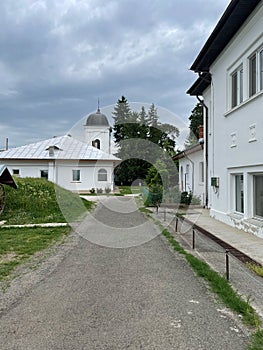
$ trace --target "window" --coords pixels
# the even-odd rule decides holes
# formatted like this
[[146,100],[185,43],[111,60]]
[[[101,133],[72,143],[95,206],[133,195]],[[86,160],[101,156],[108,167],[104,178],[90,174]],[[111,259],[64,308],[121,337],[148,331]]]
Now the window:
[[72,180],[75,181],[80,181],[80,170],[72,170]]
[[263,176],[262,174],[260,175],[255,175],[254,178],[254,215],[258,217],[263,217]]
[[243,66],[241,66],[232,74],[231,79],[232,100],[231,103],[232,108],[243,102]]
[[19,176],[20,174],[20,170],[18,169],[14,169],[12,170],[13,174],[14,175],[15,175]]
[[204,181],[204,162],[200,162],[199,165],[199,182],[203,183]]
[[98,172],[98,181],[107,181],[107,171],[104,169],[100,169]]
[[101,140],[97,139],[93,141],[92,142],[92,146],[98,149],[100,149],[100,141]]
[[240,213],[244,213],[244,195],[243,174],[238,174],[240,175],[235,175],[235,211]]
[[40,174],[41,178],[49,179],[48,178],[48,170],[40,170]]
[[255,94],[263,89],[263,48],[261,48],[249,58],[249,97],[253,96]]

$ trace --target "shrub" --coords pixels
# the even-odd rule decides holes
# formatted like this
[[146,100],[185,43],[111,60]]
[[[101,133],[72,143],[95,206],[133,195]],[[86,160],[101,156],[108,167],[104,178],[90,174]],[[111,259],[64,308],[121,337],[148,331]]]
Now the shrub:
[[91,194],[94,194],[96,192],[95,188],[91,188],[90,191]]
[[97,188],[97,192],[98,194],[102,194],[103,193],[103,189],[101,188]]
[[105,193],[109,194],[111,192],[111,188],[107,187],[105,189]]

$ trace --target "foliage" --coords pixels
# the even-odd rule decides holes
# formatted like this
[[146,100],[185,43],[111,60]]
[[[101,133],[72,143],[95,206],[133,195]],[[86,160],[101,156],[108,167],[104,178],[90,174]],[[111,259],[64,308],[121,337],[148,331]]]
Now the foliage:
[[95,188],[91,188],[90,191],[91,194],[95,194],[96,191]]
[[115,142],[118,149],[116,155],[123,160],[118,167],[115,176],[116,184],[129,185],[138,178],[144,179],[146,177],[148,170],[160,156],[164,151],[172,157],[175,153],[175,139],[179,134],[178,130],[174,125],[160,123],[158,113],[156,107],[152,104],[147,113],[143,105],[140,112],[132,111],[126,98],[123,95],[114,108],[113,116],[114,122],[114,132]]
[[111,188],[110,187],[106,187],[105,189],[105,193],[109,194],[111,192]]
[[70,233],[71,229],[68,225],[65,227],[41,228],[37,227],[33,228],[1,228],[0,231],[1,238],[0,243],[0,281],[9,275],[17,266],[37,252],[45,249],[55,243],[61,240]]
[[189,135],[185,143],[185,147],[187,148],[195,144],[196,144],[199,139],[199,126],[202,125],[203,125],[203,107],[201,103],[199,103],[201,102],[197,103],[194,109],[193,109],[189,118],[190,122],[190,124],[189,129],[190,127]]
[[191,203],[192,197],[192,193],[190,192],[185,191],[181,193],[181,199],[180,203],[183,204],[190,205]]
[[1,216],[1,220],[6,220],[8,224],[48,223],[49,222],[66,222],[65,216],[67,220],[75,220],[86,212],[86,206],[82,203],[86,203],[89,209],[91,208],[91,202],[83,202],[78,195],[53,184],[45,179],[33,178],[15,178],[19,188],[16,190],[8,186],[6,187],[7,199],[5,209]]
[[98,194],[102,194],[103,193],[103,189],[101,188],[97,188],[97,192]]

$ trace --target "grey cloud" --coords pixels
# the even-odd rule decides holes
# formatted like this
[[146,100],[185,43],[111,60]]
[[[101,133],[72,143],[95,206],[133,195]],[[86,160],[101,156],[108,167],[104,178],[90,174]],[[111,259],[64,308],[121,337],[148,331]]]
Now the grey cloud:
[[[130,100],[152,102],[174,110],[186,119],[196,101],[184,95],[186,90],[196,77],[187,70],[227,4],[228,1],[216,0],[208,5],[207,1],[197,0],[174,1],[148,0],[141,2],[137,0],[107,1],[102,0],[80,1],[61,0],[61,1],[6,0],[0,3],[0,19],[1,23],[0,42],[0,78],[3,82],[0,91],[0,128],[2,123],[10,123],[10,130],[18,129],[22,136],[16,135],[16,143],[24,143],[26,133],[37,135],[41,139],[52,131],[55,135],[67,130],[67,125],[59,122],[65,119],[74,124],[77,119],[96,108],[97,97],[101,96],[102,104],[114,104],[123,93]],[[7,133],[7,129],[1,132]],[[34,121],[39,120],[40,124]]]

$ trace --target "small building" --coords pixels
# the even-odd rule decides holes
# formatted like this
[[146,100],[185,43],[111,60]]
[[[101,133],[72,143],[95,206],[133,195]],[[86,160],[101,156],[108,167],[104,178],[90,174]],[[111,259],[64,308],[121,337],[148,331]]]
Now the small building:
[[232,0],[215,28],[192,65],[190,69],[199,74],[198,78],[188,91],[189,95],[196,96],[204,105],[205,133],[204,157],[205,161],[205,193],[207,199],[206,204],[210,211],[211,216],[233,226],[263,237],[263,159],[261,151],[263,147],[263,120],[262,116],[263,96],[263,1],[257,0]]
[[107,188],[114,189],[114,168],[121,160],[110,153],[111,133],[111,128],[105,115],[98,109],[96,113],[89,115],[84,126],[86,138],[86,142],[81,141],[69,135],[55,137],[35,143],[7,150],[0,153],[0,162],[5,163],[12,175],[23,177],[36,177],[45,178],[65,188],[75,192],[83,193],[87,192],[92,188],[105,190]]
[[181,152],[177,153],[173,160],[179,160],[179,190],[182,192],[191,192],[195,196],[199,198],[202,205],[204,205],[205,201],[204,180],[204,161],[203,144],[199,143],[188,148]]
[[1,166],[0,164],[0,215],[3,211],[5,206],[6,200],[6,194],[4,185],[7,185],[15,189],[19,188],[18,187],[14,179],[10,173],[6,165],[2,164]]

